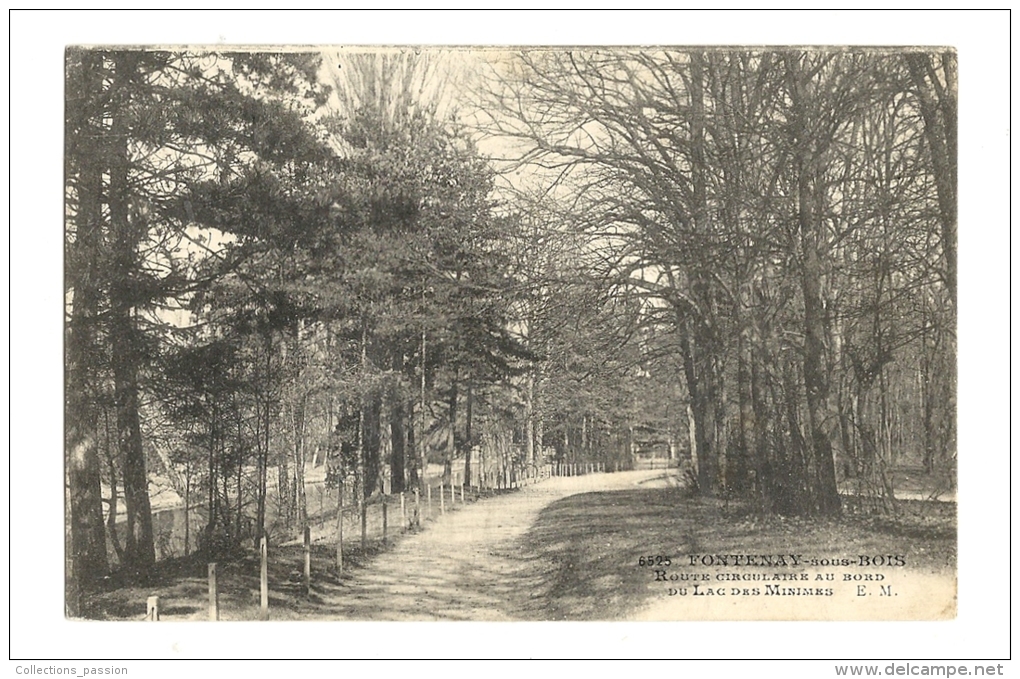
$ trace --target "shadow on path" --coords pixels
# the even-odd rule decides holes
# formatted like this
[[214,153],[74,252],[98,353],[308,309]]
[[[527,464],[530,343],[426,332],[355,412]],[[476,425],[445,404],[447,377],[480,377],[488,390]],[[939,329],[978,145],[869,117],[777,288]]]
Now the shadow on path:
[[[478,620],[558,619],[547,584],[560,567],[541,554],[527,551],[521,538],[531,528],[543,509],[567,496],[599,490],[633,488],[637,482],[662,473],[645,471],[551,479],[511,494],[490,498],[440,517],[422,533],[406,537],[392,549],[376,556],[343,580],[343,585],[325,599],[324,608],[331,609],[327,617],[368,620]],[[573,527],[564,525],[564,533]]]

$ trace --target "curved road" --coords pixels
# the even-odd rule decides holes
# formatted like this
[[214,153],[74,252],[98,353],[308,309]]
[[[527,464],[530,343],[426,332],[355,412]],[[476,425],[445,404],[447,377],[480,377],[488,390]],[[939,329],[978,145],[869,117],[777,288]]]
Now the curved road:
[[361,620],[471,620],[492,621],[549,619],[544,613],[547,603],[539,596],[542,567],[519,549],[518,539],[529,529],[542,509],[557,500],[578,493],[629,488],[663,477],[663,471],[643,471],[551,478],[508,494],[484,499],[443,515],[436,515],[423,532],[403,537],[397,544],[345,577],[343,587],[324,595],[319,610],[329,610],[332,618]]

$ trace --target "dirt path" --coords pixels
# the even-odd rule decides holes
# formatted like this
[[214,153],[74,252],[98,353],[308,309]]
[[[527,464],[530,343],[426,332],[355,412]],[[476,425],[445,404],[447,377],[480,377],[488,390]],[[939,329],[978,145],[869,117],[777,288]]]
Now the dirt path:
[[330,618],[367,620],[492,620],[541,619],[548,603],[542,600],[540,581],[545,567],[520,549],[519,538],[529,529],[542,509],[557,500],[578,493],[632,488],[662,476],[663,470],[652,470],[549,479],[511,494],[489,498],[437,517],[422,533],[405,537],[389,551],[380,554],[347,577],[338,593],[330,592],[321,603],[321,610],[330,610]]
[[[471,620],[486,621],[543,620],[834,619],[934,619],[952,617],[955,610],[956,572],[955,513],[888,526],[852,520],[826,521],[761,517],[727,509],[719,499],[685,498],[676,492],[675,479],[662,469],[552,479],[509,493],[463,504],[441,516],[434,497],[435,516],[421,533],[402,533],[385,549],[377,539],[364,554],[350,540],[349,567],[338,580],[333,567],[335,551],[330,534],[324,535],[312,545],[312,592],[303,591],[303,551],[300,544],[280,545],[271,550],[269,618],[276,620]],[[685,554],[798,554],[821,557],[898,554],[909,567],[881,570],[819,566],[822,570],[803,569],[811,582],[833,583],[839,594],[805,600],[798,595],[734,594],[729,584],[724,598],[679,595],[673,580],[661,581],[639,558],[651,554],[678,557]],[[137,620],[144,618],[146,597],[158,593],[165,620],[203,620],[208,618],[206,564],[196,558],[169,565],[149,583],[115,587],[90,599],[90,618]],[[260,620],[258,560],[251,555],[219,564],[219,615],[222,620]],[[870,581],[877,588],[874,596],[860,597],[856,575],[883,575]],[[676,574],[716,577],[717,568],[681,568],[677,557]]]

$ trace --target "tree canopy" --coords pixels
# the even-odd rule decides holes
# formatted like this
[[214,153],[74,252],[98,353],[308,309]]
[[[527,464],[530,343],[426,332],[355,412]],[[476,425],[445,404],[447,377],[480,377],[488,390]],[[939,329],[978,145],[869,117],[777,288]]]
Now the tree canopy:
[[183,547],[224,555],[268,534],[292,535],[309,526],[308,473],[323,474],[323,489],[364,506],[381,493],[425,488],[430,473],[471,485],[492,471],[566,462],[629,469],[641,455],[660,455],[690,470],[697,492],[742,497],[764,513],[839,515],[848,489],[888,510],[895,492],[888,476],[897,464],[916,461],[938,483],[953,484],[955,470],[956,54],[904,50],[540,49],[473,54],[437,51],[247,52],[226,50],[71,48],[66,59],[65,164],[66,460],[69,611],[80,614],[84,593],[113,568],[143,579],[159,557],[149,493],[154,484],[171,487],[202,525]]

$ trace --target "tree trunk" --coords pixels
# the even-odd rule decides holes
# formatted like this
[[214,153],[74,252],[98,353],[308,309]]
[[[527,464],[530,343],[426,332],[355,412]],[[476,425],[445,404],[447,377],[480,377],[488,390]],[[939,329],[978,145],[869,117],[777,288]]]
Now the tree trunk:
[[589,420],[587,413],[582,413],[582,422],[580,438],[580,456],[582,461],[587,462],[589,458],[590,448],[590,437],[588,424]]
[[294,474],[296,489],[296,498],[298,526],[302,533],[308,525],[308,515],[305,482],[305,402],[308,395],[302,395],[298,405],[293,413],[294,429],[294,460],[295,470]]
[[[242,455],[238,455],[235,479],[235,484],[237,503],[237,509],[234,534],[237,540],[242,535],[243,513],[242,509],[244,505],[243,498],[243,472],[246,461],[246,457]],[[241,414],[239,410],[235,410],[236,416],[235,420],[236,428],[236,445],[239,447],[243,446]]]
[[[905,58],[916,89],[924,126],[925,138],[929,148],[937,194],[942,230],[941,236],[943,252],[946,264],[946,283],[954,308],[956,303],[956,289],[957,193],[957,128],[956,55],[950,52],[940,56],[946,83],[942,85],[928,55],[919,53],[906,54]],[[931,95],[934,89],[936,96]]]
[[769,465],[769,453],[767,445],[766,417],[768,412],[762,387],[762,377],[755,351],[752,349],[750,353],[750,392],[752,412],[752,424],[751,429],[754,452],[752,465],[755,473],[755,492],[763,511],[769,509],[772,502],[770,479],[768,477],[773,471]]
[[207,489],[208,493],[207,500],[207,520],[205,528],[204,550],[211,556],[213,552],[213,542],[217,513],[215,499],[216,478],[215,453],[215,415],[210,417],[209,428],[209,437],[207,453],[207,474],[208,478]]
[[406,414],[407,420],[405,424],[407,436],[407,450],[410,454],[409,463],[407,467],[408,477],[407,489],[420,489],[420,481],[421,475],[419,470],[420,460],[416,447],[415,404],[416,399],[413,397],[409,399],[406,410]]
[[[126,566],[136,572],[147,571],[156,560],[143,443],[140,429],[138,371],[141,362],[138,331],[135,320],[136,298],[137,244],[148,234],[146,219],[140,208],[133,215],[128,200],[128,154],[127,141],[130,131],[124,112],[130,109],[128,100],[118,104],[111,126],[112,147],[109,186],[109,205],[111,228],[113,235],[113,279],[110,290],[110,339],[120,457],[124,463],[125,498],[128,527],[125,548]],[[115,83],[113,89],[123,90],[128,88],[136,55],[120,52],[114,58]]]
[[[752,465],[750,461],[752,446],[754,439],[753,429],[755,420],[752,395],[751,372],[750,326],[745,319],[741,319],[738,315],[737,358],[738,431],[734,453],[730,462],[731,472],[729,482],[736,491],[745,491],[749,489]],[[740,302],[735,310],[740,313]]]
[[535,423],[534,436],[536,451],[536,457],[543,463],[547,462],[544,456],[544,417],[542,405],[542,374],[541,367],[535,370],[534,381],[534,398],[532,404],[532,409]]
[[[390,464],[391,492],[400,493],[405,490],[405,449],[406,441],[405,420],[406,416],[405,405],[399,389],[399,383],[395,378],[391,388],[389,409],[391,448]],[[399,369],[399,365],[394,364],[394,370]]]
[[531,466],[535,461],[535,436],[536,434],[534,404],[535,391],[535,379],[533,374],[529,373],[526,386],[524,407],[525,425],[525,445],[526,463]]
[[110,543],[113,548],[119,563],[124,564],[124,551],[117,532],[117,508],[119,500],[118,489],[120,481],[113,454],[109,447],[111,438],[109,420],[108,416],[104,407],[104,427],[105,431],[104,440],[109,483],[110,487],[109,510],[107,517],[106,524]]
[[281,512],[284,525],[289,528],[293,528],[293,511],[291,479],[289,459],[289,455],[284,451],[282,455],[278,455],[279,464],[277,466],[277,493]]
[[710,366],[713,385],[714,419],[713,423],[714,431],[714,446],[716,453],[716,467],[717,477],[716,482],[719,487],[725,489],[729,487],[729,438],[730,434],[727,383],[725,377],[725,369],[722,353],[717,353]]
[[[688,321],[688,333],[685,338],[685,370],[688,380],[697,437],[699,487],[702,493],[711,494],[714,490],[718,475],[718,452],[715,445],[716,407],[711,371],[712,356],[706,351],[707,343],[697,342],[702,330],[693,328],[694,322]],[[707,214],[707,192],[705,151],[704,72],[704,55],[696,52],[691,54],[690,73],[690,102],[692,211],[693,228],[696,232],[706,228]],[[700,301],[707,302],[710,298],[706,286],[699,273],[695,273],[695,291]]]
[[[361,539],[362,550],[364,554],[367,540],[366,529],[367,512],[366,499],[368,495],[366,480],[366,439],[365,435],[366,405],[364,395],[359,400],[357,434],[356,500],[362,528]],[[367,328],[363,320],[360,347],[360,374],[364,379],[367,360]]]
[[[814,490],[816,506],[822,515],[831,515],[840,513],[841,504],[836,484],[833,454],[826,421],[828,413],[827,400],[829,388],[828,378],[824,365],[824,309],[821,302],[820,279],[820,266],[815,238],[809,235],[804,241],[804,269],[802,275],[805,333],[804,380],[808,409],[810,435],[815,469]],[[802,208],[801,228],[805,227],[805,216]]]
[[934,470],[935,465],[936,437],[933,419],[934,409],[931,386],[933,379],[929,354],[927,330],[921,336],[921,351],[919,373],[919,380],[920,404],[922,413],[923,443],[922,464],[926,474],[931,474]]
[[337,491],[338,497],[336,515],[336,533],[335,556],[335,566],[338,574],[342,573],[343,567],[343,522],[344,500],[344,480],[341,478],[338,484]]
[[458,451],[458,443],[456,433],[457,410],[458,404],[458,390],[456,378],[452,385],[448,402],[449,414],[449,427],[447,447],[447,456],[444,464],[443,481],[444,485],[450,483],[452,479],[452,465]]
[[[427,481],[427,450],[426,441],[427,437],[426,427],[426,332],[423,326],[421,335],[420,380],[420,390],[419,419],[420,427],[418,441],[420,449],[419,454],[420,475],[418,480],[421,494],[424,495]],[[423,307],[424,303],[425,292],[423,287],[422,295]]]
[[[712,395],[709,391],[709,379],[702,379],[705,359],[695,354],[695,344],[691,340],[689,330],[684,329],[681,341],[684,373],[690,399],[690,408],[694,437],[692,448],[692,456],[696,465],[699,489],[702,494],[709,495],[713,493],[717,477],[717,462],[714,437],[715,425],[715,405]],[[689,327],[690,323],[685,321],[684,325]]]
[[377,391],[370,395],[366,402],[364,424],[365,470],[366,483],[365,488],[367,498],[379,489],[379,481],[382,469],[381,464],[382,443],[381,428],[383,406],[381,393]]
[[[106,538],[103,517],[99,462],[95,432],[76,418],[87,413],[87,407],[69,398],[68,411],[75,410],[74,420],[69,414],[65,436],[68,458],[68,470],[70,529],[68,558],[70,571],[68,575],[75,592],[86,589],[107,572]],[[77,600],[67,602],[69,614],[73,616],[82,614]],[[111,511],[116,514],[115,504]]]
[[472,427],[473,411],[473,389],[470,380],[467,386],[467,397],[464,450],[464,464],[463,485],[470,486],[471,474],[472,452],[474,443]]
[[827,426],[829,381],[825,363],[826,313],[822,295],[822,223],[816,207],[818,200],[816,188],[821,160],[817,141],[809,136],[808,91],[801,65],[797,57],[790,57],[791,93],[797,139],[795,143],[795,167],[797,175],[798,221],[801,256],[801,286],[804,308],[803,314],[805,339],[803,376],[807,403],[813,466],[812,492],[816,510],[824,516],[840,513],[841,504],[836,483],[833,453]]
[[[948,460],[956,451],[956,369],[955,340],[957,293],[956,269],[957,213],[957,62],[955,53],[948,52],[935,57],[924,54],[908,54],[906,58],[917,92],[924,125],[925,139],[929,148],[939,207],[941,227],[941,241],[946,271],[945,285],[949,293],[949,301],[942,322],[934,326],[934,343],[932,361],[938,374],[929,373],[925,387],[927,406],[945,413],[944,417],[934,416],[932,436],[932,460],[928,463],[934,470],[936,456]],[[937,66],[932,63],[933,57],[941,65],[945,83],[938,78]]]
[[190,550],[190,513],[191,491],[191,463],[189,458],[185,463],[185,486],[184,509],[184,524],[185,529],[184,542],[184,557],[189,556]]
[[[65,157],[67,178],[75,169],[70,162],[72,153],[81,166],[77,168],[77,186],[78,210],[74,220],[73,267],[68,270],[73,295],[65,342],[65,440],[67,540],[66,545],[66,593],[65,603],[67,614],[74,617],[82,615],[82,594],[108,570],[102,503],[99,452],[96,425],[98,419],[92,396],[94,387],[101,374],[100,358],[95,350],[97,342],[95,331],[101,293],[98,280],[102,239],[102,169],[91,145],[101,121],[98,114],[83,103],[74,110],[74,125],[64,137],[69,149]],[[81,57],[80,82],[74,84],[79,92],[98,98],[102,89],[102,57],[86,50]]]
[[803,435],[800,410],[802,402],[800,384],[795,362],[791,360],[780,358],[782,374],[782,387],[779,397],[775,399],[777,408],[782,407],[785,414],[787,435],[781,449],[776,451],[776,468],[772,470],[771,481],[773,481],[772,494],[774,501],[773,508],[781,514],[812,514],[814,509],[811,480],[808,476],[808,442]]
[[262,385],[262,402],[260,406],[259,456],[258,465],[259,482],[257,504],[257,533],[254,537],[254,547],[258,548],[259,541],[266,533],[266,517],[268,486],[268,476],[271,424],[272,346],[273,342],[271,335],[267,330],[263,337],[263,350],[265,354],[265,373]]

